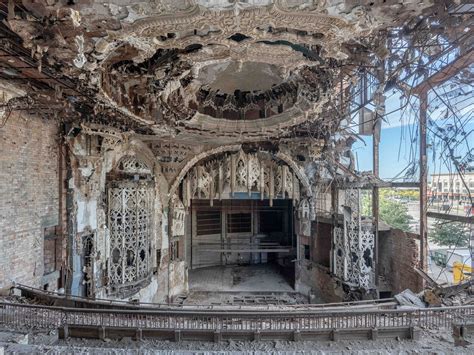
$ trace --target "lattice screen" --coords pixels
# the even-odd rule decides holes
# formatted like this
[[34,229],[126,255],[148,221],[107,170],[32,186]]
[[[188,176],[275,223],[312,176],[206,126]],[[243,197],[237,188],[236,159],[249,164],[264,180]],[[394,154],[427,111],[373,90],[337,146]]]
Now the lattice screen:
[[334,273],[341,279],[353,286],[360,287],[368,290],[374,288],[374,272],[373,265],[375,237],[373,231],[367,229],[362,226],[360,209],[360,189],[345,189],[344,216],[344,223],[343,227],[334,227]]
[[150,242],[152,234],[152,205],[154,189],[152,184],[148,182],[121,181],[110,184],[108,191],[108,200],[110,240],[110,246],[111,256],[109,262],[109,286],[115,286],[114,290],[119,290],[121,286],[132,286],[147,278],[151,272],[151,249]]
[[152,172],[150,168],[144,163],[135,157],[133,156],[124,156],[120,161],[117,167],[118,170],[125,173],[132,174],[151,174]]

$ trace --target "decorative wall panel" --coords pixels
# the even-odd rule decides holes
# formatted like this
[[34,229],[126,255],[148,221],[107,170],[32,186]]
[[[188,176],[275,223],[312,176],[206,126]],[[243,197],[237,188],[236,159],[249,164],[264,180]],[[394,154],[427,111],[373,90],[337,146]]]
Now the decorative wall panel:
[[310,237],[311,235],[311,218],[310,203],[308,199],[302,199],[298,207],[299,227],[299,234],[301,235]]
[[136,158],[137,157],[131,156],[124,156],[120,161],[118,165],[118,170],[124,173],[131,174],[150,174],[152,173],[149,167],[141,161]]
[[300,201],[300,180],[292,169],[281,160],[269,153],[262,152],[251,154],[244,153],[242,150],[234,154],[227,154],[216,159],[199,164],[190,170],[183,181],[183,204],[188,207],[191,199],[211,199],[221,199],[224,194],[230,192],[231,196],[235,193],[248,193],[249,197],[254,193],[259,193],[261,199],[267,199],[272,200],[278,198],[286,198]]
[[128,181],[110,182],[108,190],[108,225],[110,232],[110,255],[108,273],[111,293],[126,293],[138,286],[151,274],[151,249],[153,201],[154,187],[150,182]]
[[179,198],[175,195],[174,194],[172,201],[173,205],[173,209],[172,232],[172,236],[184,236],[186,211],[183,204]]
[[363,227],[361,219],[360,206],[360,189],[345,189],[344,216],[343,227],[334,227],[334,251],[333,249],[334,271],[336,276],[346,282],[351,286],[368,290],[374,288],[374,272],[373,267],[374,247],[375,239],[373,231],[369,228]]
[[334,227],[334,255],[335,273],[339,278],[344,280],[346,277],[346,254],[350,251],[347,245],[343,227]]

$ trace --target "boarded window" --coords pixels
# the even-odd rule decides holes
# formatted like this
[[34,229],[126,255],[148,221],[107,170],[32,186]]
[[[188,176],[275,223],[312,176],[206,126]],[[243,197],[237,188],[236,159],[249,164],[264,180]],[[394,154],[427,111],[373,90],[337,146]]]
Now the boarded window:
[[252,223],[251,213],[234,213],[230,214],[227,214],[227,233],[250,233],[252,230],[251,221]]
[[56,239],[45,239],[44,244],[44,273],[45,275],[55,271],[56,269]]
[[200,210],[196,211],[196,232],[198,236],[203,235],[221,234],[221,213],[219,209],[214,210],[210,209],[208,210]]
[[50,228],[45,228],[44,233],[44,275],[46,275],[55,271],[56,271],[56,259],[58,243],[58,236],[56,232],[56,227],[48,227]]

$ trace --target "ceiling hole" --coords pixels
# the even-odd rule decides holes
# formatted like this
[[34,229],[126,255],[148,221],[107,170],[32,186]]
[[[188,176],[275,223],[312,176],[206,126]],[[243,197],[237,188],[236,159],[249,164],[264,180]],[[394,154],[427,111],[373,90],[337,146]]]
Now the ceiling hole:
[[235,34],[227,38],[237,42],[240,42],[247,39],[252,38],[241,33],[235,33]]

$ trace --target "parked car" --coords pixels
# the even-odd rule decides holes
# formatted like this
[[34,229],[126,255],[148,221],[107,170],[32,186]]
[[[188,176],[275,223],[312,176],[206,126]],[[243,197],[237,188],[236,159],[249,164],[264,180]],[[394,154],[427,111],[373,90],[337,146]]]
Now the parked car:
[[437,266],[442,267],[446,267],[447,261],[447,257],[446,250],[436,250],[431,253],[431,258]]

